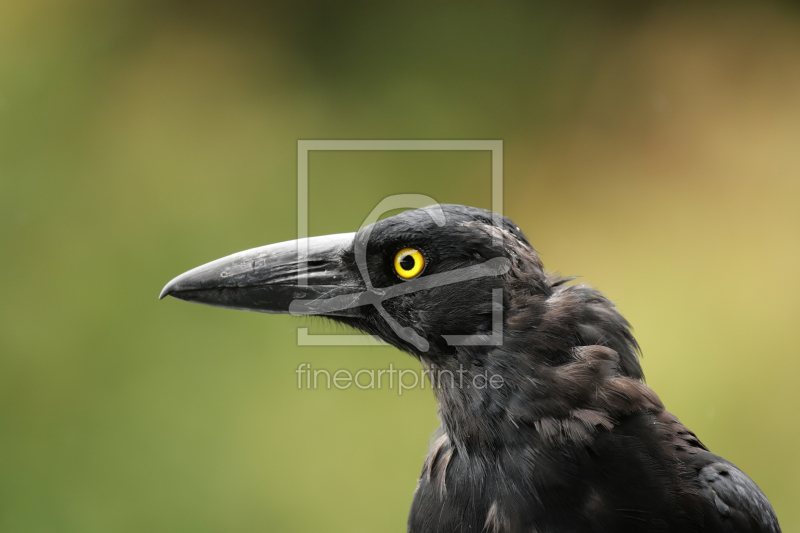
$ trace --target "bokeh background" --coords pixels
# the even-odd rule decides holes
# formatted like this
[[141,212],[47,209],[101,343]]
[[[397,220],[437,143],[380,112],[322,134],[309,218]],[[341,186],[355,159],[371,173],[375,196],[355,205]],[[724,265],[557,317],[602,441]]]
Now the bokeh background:
[[[786,3],[590,3],[586,4],[452,3],[252,5],[248,2],[11,0],[0,2],[0,526],[3,532],[123,532],[402,531],[429,437],[438,424],[431,390],[297,390],[295,370],[301,362],[316,368],[419,368],[414,360],[388,347],[330,348],[296,346],[296,326],[309,326],[314,333],[333,331],[319,322],[208,308],[155,297],[172,276],[222,255],[296,236],[296,147],[298,139],[502,139],[505,144],[505,212],[525,230],[550,269],[581,276],[613,299],[636,328],[648,381],[667,406],[713,450],[743,467],[771,499],[786,532],[800,528],[799,386],[800,302],[800,6]],[[403,192],[425,193],[441,201],[490,207],[489,153],[314,153],[310,163],[310,234],[353,231],[383,196]]]

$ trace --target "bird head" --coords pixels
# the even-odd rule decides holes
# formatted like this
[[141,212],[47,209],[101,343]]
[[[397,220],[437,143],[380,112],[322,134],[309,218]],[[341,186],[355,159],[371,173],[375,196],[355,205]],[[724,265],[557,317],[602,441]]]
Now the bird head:
[[[565,279],[547,275],[537,254],[519,228],[509,219],[479,208],[441,204],[405,212],[373,223],[353,233],[314,237],[269,245],[240,252],[197,267],[171,280],[160,295],[220,307],[272,313],[323,316],[370,334],[435,365],[466,352],[473,360],[505,346],[521,353],[534,353],[550,365],[569,361],[572,347],[599,337],[635,351],[626,323],[619,314],[587,313],[587,309],[562,309],[551,305],[554,295],[565,290]],[[574,301],[591,306],[593,302],[611,310],[614,306],[595,292],[579,294]],[[636,377],[642,377],[635,354],[628,370]],[[553,334],[552,327],[567,330]]]

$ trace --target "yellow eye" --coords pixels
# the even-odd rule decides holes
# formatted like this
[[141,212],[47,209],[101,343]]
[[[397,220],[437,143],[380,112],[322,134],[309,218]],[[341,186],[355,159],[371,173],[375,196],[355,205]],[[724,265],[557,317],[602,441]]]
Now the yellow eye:
[[411,248],[406,248],[399,251],[394,258],[394,266],[395,270],[400,277],[404,279],[410,279],[416,277],[422,272],[425,262],[423,255],[418,250]]

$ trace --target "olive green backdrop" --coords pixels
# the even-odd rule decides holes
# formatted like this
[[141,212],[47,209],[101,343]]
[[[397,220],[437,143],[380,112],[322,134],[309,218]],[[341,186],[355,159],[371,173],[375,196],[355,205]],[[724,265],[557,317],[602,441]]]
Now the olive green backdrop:
[[[438,424],[431,390],[298,390],[294,370],[303,362],[322,369],[419,368],[413,359],[387,347],[297,347],[296,326],[309,326],[314,333],[337,331],[321,322],[216,309],[156,298],[166,281],[189,268],[238,250],[296,237],[297,139],[503,139],[505,159],[505,212],[524,229],[550,269],[581,276],[617,302],[642,343],[647,380],[669,408],[712,449],[742,467],[770,497],[786,532],[800,527],[797,497],[800,478],[800,360],[800,8],[791,4],[583,4],[452,3],[252,5],[246,2],[0,1],[0,530],[7,532],[125,532],[402,531],[429,437]],[[490,207],[489,153],[314,153],[310,161],[310,234],[353,231],[383,196],[404,192],[427,194],[441,201]]]

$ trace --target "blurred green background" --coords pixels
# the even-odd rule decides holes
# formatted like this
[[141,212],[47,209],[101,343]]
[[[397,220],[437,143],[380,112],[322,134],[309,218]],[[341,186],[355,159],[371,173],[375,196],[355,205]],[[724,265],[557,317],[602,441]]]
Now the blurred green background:
[[[320,322],[215,309],[155,298],[172,276],[224,254],[295,237],[297,139],[503,139],[505,159],[505,212],[524,229],[550,269],[581,276],[617,302],[642,343],[647,380],[673,412],[711,448],[746,471],[772,500],[785,531],[799,529],[800,389],[797,385],[800,301],[800,7],[793,4],[571,3],[562,7],[515,3],[452,3],[252,5],[248,2],[0,1],[0,481],[0,530],[7,532],[121,532],[402,531],[429,438],[438,423],[431,391],[297,390],[294,370],[304,361],[316,368],[418,368],[416,361],[388,347],[297,347],[296,326],[331,332]],[[310,160],[310,234],[353,231],[382,197],[401,192],[429,194],[438,200],[489,207],[489,153],[314,153]]]

